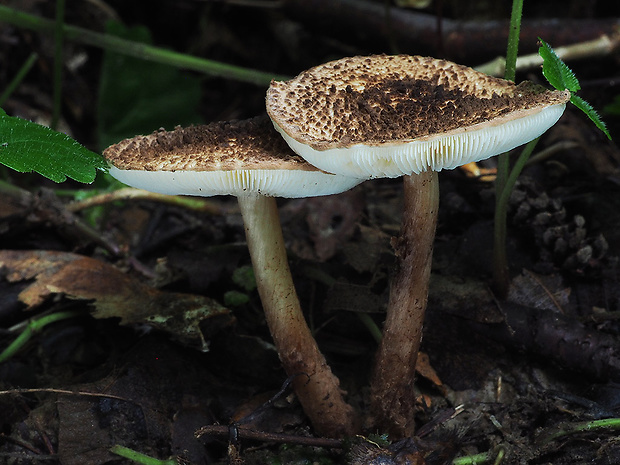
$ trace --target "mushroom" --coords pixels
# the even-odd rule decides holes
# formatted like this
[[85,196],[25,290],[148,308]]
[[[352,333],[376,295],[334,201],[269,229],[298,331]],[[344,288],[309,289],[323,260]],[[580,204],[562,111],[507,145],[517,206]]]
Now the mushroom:
[[322,172],[293,153],[274,129],[265,115],[248,120],[214,123],[186,128],[179,127],[169,132],[160,130],[148,135],[125,140],[106,149],[104,155],[111,165],[109,173],[124,184],[159,193],[207,196],[231,194],[237,196],[244,223],[246,237],[260,296],[269,328],[284,369],[289,376],[295,376],[293,385],[301,404],[317,432],[329,436],[341,436],[353,433],[354,423],[353,409],[344,401],[338,380],[327,364],[305,321],[289,269],[275,197],[296,198],[334,194],[350,189],[363,180]]
[[404,176],[404,207],[400,236],[393,241],[397,260],[397,268],[390,287],[390,297],[382,339],[376,356],[371,384],[371,425],[396,437],[412,435],[414,428],[415,402],[412,393],[427,297],[438,205],[437,171],[484,159],[509,150],[540,136],[560,118],[570,97],[569,92],[550,91],[528,82],[518,84],[485,75],[470,68],[430,57],[380,55],[376,56],[346,58],[319,65],[286,82],[272,82],[266,97],[267,110],[276,128],[293,149],[312,164],[328,172],[364,178],[395,177]]

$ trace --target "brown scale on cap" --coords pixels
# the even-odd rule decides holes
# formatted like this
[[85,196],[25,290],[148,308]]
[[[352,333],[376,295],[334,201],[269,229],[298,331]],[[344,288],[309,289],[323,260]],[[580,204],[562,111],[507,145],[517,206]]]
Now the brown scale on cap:
[[237,169],[292,169],[310,171],[318,170],[293,152],[275,130],[267,115],[246,120],[223,122],[217,122],[205,125],[192,126],[187,128],[177,127],[172,131],[158,130],[147,136],[139,136],[124,140],[107,148],[102,155],[117,168],[125,170],[166,171],[229,171]]
[[272,82],[267,94],[267,109],[270,116],[289,136],[318,150],[341,147],[362,143],[369,145],[418,139],[431,135],[443,133],[485,122],[513,111],[540,108],[568,100],[565,92],[549,91],[529,83],[515,84],[505,80],[492,77],[461,65],[428,57],[399,55],[395,56],[378,55],[366,57],[352,57],[323,64],[302,73],[292,80],[284,82]]

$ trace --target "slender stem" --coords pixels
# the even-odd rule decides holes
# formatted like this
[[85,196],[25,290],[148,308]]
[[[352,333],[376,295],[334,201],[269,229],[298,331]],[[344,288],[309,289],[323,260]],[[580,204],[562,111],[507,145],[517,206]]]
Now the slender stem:
[[460,457],[456,458],[452,461],[452,465],[480,465],[488,463],[490,459],[490,455],[487,451],[483,453],[481,453],[469,456]]
[[54,59],[53,86],[53,107],[50,125],[51,129],[56,129],[60,118],[62,98],[62,88],[63,54],[64,30],[65,0],[56,0],[56,12],[54,34],[54,44],[55,42]]
[[[183,54],[146,44],[135,42],[106,34],[98,33],[70,25],[63,24],[63,32],[66,39],[135,57],[182,68],[193,70],[214,76],[222,77],[250,83],[261,86],[268,86],[272,79],[281,80],[289,79],[288,77],[275,75],[271,73],[240,67],[224,63]],[[54,33],[54,22],[0,5],[0,21],[39,32]]]
[[289,376],[298,375],[294,382],[295,391],[306,414],[319,434],[331,437],[350,435],[354,432],[354,411],[344,400],[337,377],[332,373],[317,345],[304,318],[290,272],[275,199],[259,195],[239,196],[239,204],[244,222],[247,242],[254,269],[258,291],[262,302],[267,322],[281,361],[285,370]]
[[24,347],[36,333],[40,331],[46,326],[52,323],[66,319],[75,317],[84,313],[76,311],[65,311],[63,312],[53,313],[30,321],[26,327],[15,340],[0,353],[0,364],[8,360]]
[[507,212],[509,199],[517,179],[531,155],[539,139],[539,137],[529,142],[522,151],[505,183],[504,189],[500,192],[496,193],[496,203],[494,221],[495,225],[494,229],[493,272],[494,290],[497,296],[503,299],[507,296],[509,288],[509,275],[508,262],[506,252],[507,230]]
[[[516,77],[516,63],[518,54],[518,50],[521,22],[523,4],[523,0],[513,0],[507,49],[505,67],[504,78],[514,82]],[[498,166],[496,184],[496,191],[499,196],[504,189],[509,169],[509,160],[507,154],[503,154],[498,157]]]
[[110,452],[125,458],[129,459],[134,462],[143,465],[177,465],[179,462],[175,459],[165,459],[163,460],[155,458],[126,447],[119,445],[115,445],[110,448]]
[[514,82],[516,77],[516,64],[518,53],[518,49],[520,33],[523,4],[523,0],[513,0],[510,23],[506,60],[506,68],[504,78]]
[[383,338],[382,331],[368,313],[362,312],[355,312],[358,318],[367,329],[377,344],[379,344]]
[[[497,164],[497,173],[495,186],[496,192],[496,207],[494,231],[495,238],[494,249],[494,280],[496,284],[496,291],[500,298],[505,298],[508,287],[508,277],[506,255],[506,227],[505,216],[502,222],[502,213],[498,214],[499,204],[499,199],[507,189],[506,183],[509,171],[509,155],[505,153],[498,156]],[[516,77],[516,62],[518,54],[518,50],[523,4],[523,0],[513,0],[506,58],[504,78],[508,80],[514,81]]]
[[560,424],[556,430],[545,431],[537,437],[536,441],[538,445],[544,446],[555,440],[572,434],[602,431],[615,431],[620,430],[620,418],[609,418],[605,419],[595,420],[575,423]]
[[8,98],[15,90],[25,77],[35,63],[38,58],[38,54],[36,52],[32,52],[24,63],[20,68],[18,72],[9,84],[5,89],[0,96],[0,108]]
[[430,171],[415,175],[404,177],[404,208],[400,236],[393,241],[397,259],[397,270],[391,284],[388,310],[383,332],[383,337],[376,357],[371,385],[371,422],[380,431],[385,431],[395,438],[412,436],[415,428],[414,417],[416,408],[413,390],[417,357],[421,342],[424,317],[427,300],[438,208],[439,194],[437,172]]

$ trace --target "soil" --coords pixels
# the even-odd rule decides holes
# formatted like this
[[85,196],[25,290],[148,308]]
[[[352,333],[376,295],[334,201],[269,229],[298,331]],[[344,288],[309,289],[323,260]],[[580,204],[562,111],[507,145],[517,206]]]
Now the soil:
[[[58,186],[35,175],[3,171],[3,179],[20,188],[18,193],[2,190],[0,204],[0,350],[8,346],[33,316],[69,312],[71,317],[45,326],[16,354],[0,366],[0,463],[120,464],[133,462],[110,450],[119,445],[171,463],[324,464],[448,464],[458,457],[487,453],[487,461],[457,463],[548,464],[620,464],[616,422],[601,423],[620,416],[620,292],[618,262],[620,246],[620,150],[572,106],[557,124],[541,138],[536,153],[548,153],[526,167],[510,200],[508,249],[511,277],[509,297],[498,299],[492,288],[494,185],[487,177],[474,178],[459,170],[440,172],[440,209],[416,397],[419,403],[417,436],[389,444],[379,431],[360,430],[360,436],[343,442],[317,438],[291,391],[272,344],[252,282],[242,223],[234,199],[212,198],[193,208],[147,199],[108,202],[94,208],[75,208],[65,190],[83,188],[75,183]],[[375,340],[358,315],[363,313],[382,324],[395,257],[390,240],[399,233],[402,186],[398,180],[374,180],[336,197],[278,201],[290,263],[305,314],[320,346],[355,409],[365,413]],[[146,24],[156,45],[290,77],[309,67],[342,56],[375,53],[420,53],[402,31],[392,35],[360,8],[373,2],[270,2],[120,1],[67,3],[67,23],[102,32],[106,19],[118,18],[128,25]],[[510,6],[504,3],[436,1],[424,10],[391,9],[393,22],[420,13],[428,30],[418,50],[472,66],[495,58]],[[51,112],[53,37],[0,23],[0,88],[5,88],[31,51],[39,54],[38,62],[3,107],[9,114],[47,121]],[[67,42],[63,92],[63,127],[86,146],[98,152],[97,95],[103,58],[101,49]],[[568,43],[564,22],[581,21],[580,39],[592,39],[611,31],[610,20],[620,17],[620,7],[609,1],[526,2],[525,24],[538,24],[540,36],[556,47]],[[265,87],[219,78],[201,77],[198,116],[205,122],[254,117],[264,111]],[[581,80],[583,97],[602,113],[614,138],[620,137],[620,117],[608,106],[619,94],[618,50],[603,56],[588,56],[569,64]],[[53,3],[33,0],[3,3],[40,16],[54,17]],[[482,21],[488,38],[482,47],[477,36],[459,35],[456,26],[474,20]],[[538,68],[520,72],[518,78],[542,82]],[[524,51],[535,51],[535,44],[525,43]],[[340,13],[343,27],[332,26]],[[492,171],[495,160],[480,165]]]

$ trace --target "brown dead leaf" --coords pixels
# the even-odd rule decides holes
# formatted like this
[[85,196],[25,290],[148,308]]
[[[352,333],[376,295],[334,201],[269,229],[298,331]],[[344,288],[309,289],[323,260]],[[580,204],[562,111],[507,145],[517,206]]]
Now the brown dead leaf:
[[416,363],[416,372],[425,378],[432,383],[442,392],[444,387],[441,380],[438,375],[434,369],[431,365],[429,357],[426,353],[422,352],[418,352],[418,357]]
[[146,324],[169,333],[180,342],[206,350],[207,344],[203,331],[210,333],[232,322],[230,311],[211,299],[197,295],[163,292],[147,285],[125,274],[110,264],[88,257],[66,252],[48,251],[0,251],[0,266],[4,271],[4,278],[10,282],[33,281],[19,295],[19,299],[30,309],[36,308],[53,296],[61,294],[68,298],[92,301],[94,318],[120,318],[122,324]]

